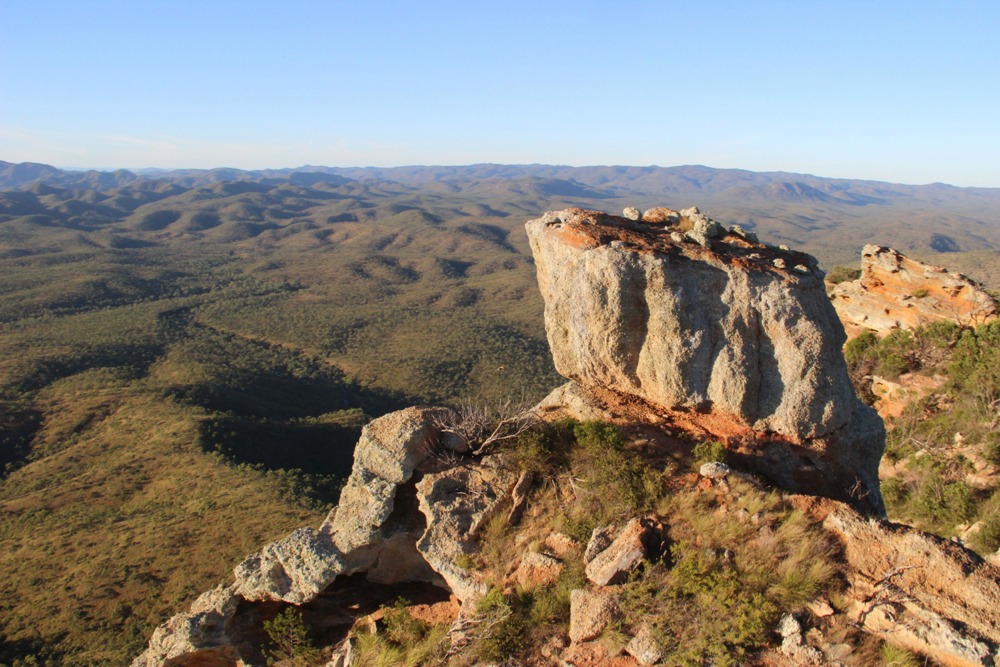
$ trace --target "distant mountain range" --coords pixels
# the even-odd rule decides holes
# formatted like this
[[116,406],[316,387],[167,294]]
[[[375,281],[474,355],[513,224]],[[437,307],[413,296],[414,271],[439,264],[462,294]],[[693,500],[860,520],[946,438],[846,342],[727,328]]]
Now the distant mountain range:
[[869,180],[830,178],[787,172],[756,172],[738,169],[719,169],[696,165],[668,167],[524,165],[480,164],[456,166],[352,167],[305,166],[297,168],[246,170],[231,168],[164,170],[160,169],[99,171],[95,170],[79,171],[65,170],[41,163],[12,163],[0,161],[0,189],[18,189],[40,182],[53,186],[104,190],[143,181],[167,181],[190,187],[228,181],[248,181],[264,183],[288,182],[304,186],[326,183],[341,184],[347,180],[366,181],[390,181],[419,188],[435,183],[464,183],[492,180],[515,181],[533,179],[562,182],[575,187],[585,186],[593,189],[589,196],[619,197],[625,195],[726,195],[756,199],[786,201],[820,201],[862,205],[895,203],[902,197],[924,202],[987,201],[1000,202],[1000,188],[963,188],[940,183],[925,185],[908,185]]
[[687,166],[674,167],[519,165],[416,166],[383,168],[344,168],[309,166],[293,169],[242,170],[225,168],[204,170],[69,171],[38,163],[0,164],[0,214],[8,218],[27,215],[46,216],[47,224],[141,235],[127,242],[163,242],[171,238],[201,234],[221,240],[241,240],[281,228],[283,238],[294,234],[294,222],[323,226],[339,221],[380,219],[389,208],[395,216],[401,207],[439,221],[461,216],[488,219],[508,230],[547,209],[574,206],[619,211],[624,205],[685,207],[696,204],[718,220],[754,229],[770,242],[788,244],[816,254],[825,265],[856,262],[860,248],[867,243],[891,246],[926,260],[941,263],[940,254],[949,253],[948,264],[995,283],[992,265],[1000,246],[1000,188],[962,188],[944,184],[908,185],[865,180],[824,178],[803,174]]

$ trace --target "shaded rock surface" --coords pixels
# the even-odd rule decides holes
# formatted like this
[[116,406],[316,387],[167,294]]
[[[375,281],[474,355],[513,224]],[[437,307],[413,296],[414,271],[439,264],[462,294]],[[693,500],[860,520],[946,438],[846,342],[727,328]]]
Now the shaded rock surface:
[[830,298],[849,335],[854,336],[868,329],[882,336],[895,328],[912,329],[934,321],[949,320],[972,326],[989,321],[997,317],[997,305],[994,299],[973,281],[962,275],[908,258],[892,248],[867,245],[862,250],[861,275],[857,280],[841,282],[830,289]]
[[426,475],[417,485],[421,512],[428,518],[428,527],[417,544],[417,548],[432,568],[444,578],[449,588],[463,604],[472,603],[488,590],[479,573],[463,568],[458,564],[460,555],[470,552],[474,541],[484,522],[493,516],[518,479],[516,473],[501,466],[495,457],[486,457],[482,464],[458,466],[441,472]]
[[[759,244],[746,234],[726,233],[701,245],[675,242],[667,228],[578,208],[549,213],[526,224],[545,306],[545,325],[556,369],[587,392],[597,387],[631,395],[663,407],[683,407],[730,414],[756,430],[777,434],[812,452],[791,469],[776,470],[776,480],[794,490],[807,490],[842,498],[844,488],[858,487],[857,506],[877,514],[884,512],[877,480],[877,468],[884,446],[884,427],[876,414],[856,397],[841,350],[846,338],[812,257]],[[771,260],[787,256],[787,264],[809,266],[808,274],[776,268]],[[686,220],[702,215],[689,209],[682,212]]]

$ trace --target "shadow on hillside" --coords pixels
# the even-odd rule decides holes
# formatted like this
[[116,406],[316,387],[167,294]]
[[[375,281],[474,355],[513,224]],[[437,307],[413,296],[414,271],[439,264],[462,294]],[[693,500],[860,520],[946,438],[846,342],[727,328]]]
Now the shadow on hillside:
[[32,442],[42,423],[42,413],[38,411],[18,404],[0,401],[0,480],[22,465],[30,453]]
[[233,462],[260,466],[269,470],[285,470],[298,469],[311,474],[345,477],[349,475],[353,459],[353,451],[361,430],[360,418],[354,424],[319,423],[295,421],[274,421],[241,417],[217,416],[202,422],[200,437],[202,449],[217,452]]

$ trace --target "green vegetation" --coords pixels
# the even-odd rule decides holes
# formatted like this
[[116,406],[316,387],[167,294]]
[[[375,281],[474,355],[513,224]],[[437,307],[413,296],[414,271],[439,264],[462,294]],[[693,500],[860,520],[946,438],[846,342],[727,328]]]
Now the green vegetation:
[[826,279],[829,283],[838,284],[842,282],[856,280],[860,277],[862,271],[858,268],[851,268],[838,265],[831,268],[827,274]]
[[959,526],[983,522],[980,532],[972,534],[969,544],[984,554],[995,550],[993,537],[999,490],[996,482],[972,481],[977,462],[996,464],[1000,450],[1000,425],[995,402],[1000,396],[1000,326],[996,322],[970,329],[948,322],[934,322],[912,332],[897,330],[880,340],[872,334],[862,334],[848,343],[845,353],[851,373],[863,396],[873,399],[869,389],[871,374],[897,378],[902,371],[942,377],[943,386],[911,401],[901,416],[889,420],[885,458],[897,469],[891,477],[882,480],[882,491],[891,517],[947,537],[955,536]]
[[[532,534],[542,537],[557,529],[586,545],[593,527],[644,515],[656,517],[666,526],[664,553],[636,571],[621,589],[618,622],[606,631],[605,640],[620,650],[620,638],[633,635],[641,625],[649,625],[669,664],[741,664],[753,651],[770,643],[774,625],[782,612],[803,610],[805,603],[837,591],[836,547],[813,521],[790,507],[777,491],[766,492],[748,481],[732,478],[726,491],[685,487],[669,491],[668,480],[652,471],[615,426],[599,422],[564,422],[543,427],[522,437],[521,443],[510,448],[519,463],[538,472],[541,479],[565,480],[573,486],[573,501],[567,504],[563,493],[546,482],[535,489],[532,506],[544,509],[514,537],[503,516],[489,523],[480,535],[479,566],[491,575],[493,586],[477,607],[479,628],[471,645],[461,654],[471,660],[498,660],[535,655],[548,639],[568,631],[570,591],[587,585],[580,556],[568,558],[554,582],[510,587],[509,567]],[[697,443],[706,456],[719,455],[720,443]]]
[[883,643],[879,650],[879,658],[883,667],[922,667],[927,663],[924,659],[917,655],[911,652],[888,643]]
[[[639,196],[621,189],[625,177],[602,172],[591,175],[605,190],[553,178],[446,178],[428,185],[346,181],[326,175],[239,182],[210,182],[215,178],[129,183],[100,191],[42,186],[0,194],[0,543],[0,665],[123,665],[143,647],[154,627],[222,579],[245,554],[303,524],[318,524],[336,497],[363,422],[402,405],[506,398],[514,387],[531,403],[561,382],[552,366],[542,326],[542,306],[522,224],[527,218],[571,203],[604,209],[663,204],[660,185]],[[948,367],[948,401],[922,406],[931,416],[901,430],[892,445],[902,460],[915,455],[915,438],[946,442],[958,428],[993,461],[1000,459],[1000,445],[984,412],[996,394],[996,333],[928,331],[855,356],[855,375]],[[559,529],[585,540],[594,526],[655,508],[664,495],[659,476],[608,426],[568,424],[522,437],[521,464],[553,478],[570,474],[578,492]],[[995,512],[997,500],[965,483],[958,470],[938,488],[901,478],[897,498],[938,523]],[[809,231],[810,248],[825,260],[855,260],[842,241],[846,232],[826,224],[828,213],[793,210],[788,203],[770,202],[776,218],[751,223],[775,242]],[[557,583],[508,602],[513,616],[542,628],[563,622],[573,573],[565,573]],[[708,197],[698,201],[720,219],[746,223],[745,202]],[[866,206],[860,229],[906,234],[916,214],[903,225]],[[996,266],[994,250],[948,256],[982,273]],[[500,570],[502,526],[490,525],[483,555]],[[698,458],[721,458],[712,443],[699,443]],[[979,532],[983,545],[993,544],[995,522]]]
[[[541,326],[541,307],[531,266],[499,230],[488,230],[468,214],[444,228],[436,221],[403,219],[377,207],[364,209],[367,222],[336,222],[338,237],[305,248],[292,240],[220,237],[226,221],[197,237],[122,244],[121,237],[155,233],[138,227],[187,223],[178,203],[179,216],[142,213],[133,232],[97,226],[82,234],[8,215],[0,225],[0,348],[0,540],[0,564],[7,574],[0,580],[0,665],[26,659],[76,665],[123,664],[142,649],[154,627],[223,579],[247,553],[303,524],[318,524],[339,493],[360,427],[368,419],[404,405],[506,395],[514,384],[533,402],[557,384]],[[201,206],[230,196],[208,190],[182,206]],[[349,199],[325,199],[350,209]],[[62,573],[48,581],[38,573]]]
[[693,450],[693,455],[696,465],[711,462],[725,462],[727,455],[727,451],[725,445],[718,441],[703,441],[696,444]]
[[315,663],[320,658],[320,653],[309,637],[309,631],[302,618],[301,612],[296,608],[291,606],[286,608],[273,619],[264,621],[264,630],[268,638],[268,644],[264,651],[269,665],[275,665],[279,663],[288,667],[307,667]]
[[431,624],[413,617],[408,609],[409,602],[401,598],[393,605],[382,608],[383,617],[380,630],[376,632],[362,631],[358,632],[353,664],[365,667],[416,667],[420,665],[440,664],[448,648],[447,636],[448,624]]

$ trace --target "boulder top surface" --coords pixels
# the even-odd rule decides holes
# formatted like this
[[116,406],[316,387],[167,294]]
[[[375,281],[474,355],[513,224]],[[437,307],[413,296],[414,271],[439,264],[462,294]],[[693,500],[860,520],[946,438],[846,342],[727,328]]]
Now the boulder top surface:
[[[546,213],[536,221],[543,224],[566,245],[582,249],[590,249],[606,246],[631,252],[668,254],[691,259],[725,264],[750,271],[769,272],[793,281],[823,280],[816,259],[809,254],[760,242],[753,233],[734,225],[728,229],[692,208],[679,211],[661,208],[650,209],[638,220],[594,210],[571,208]],[[667,218],[661,211],[676,214]],[[709,232],[701,232],[698,227],[707,227]]]

